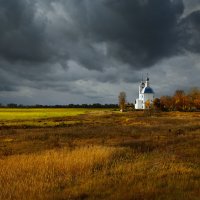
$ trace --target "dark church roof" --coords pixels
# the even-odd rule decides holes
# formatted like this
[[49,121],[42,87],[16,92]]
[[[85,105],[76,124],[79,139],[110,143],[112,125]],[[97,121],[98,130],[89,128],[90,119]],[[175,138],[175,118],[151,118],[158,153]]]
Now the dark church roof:
[[142,92],[143,93],[151,93],[149,94],[154,93],[153,89],[150,87],[145,87]]

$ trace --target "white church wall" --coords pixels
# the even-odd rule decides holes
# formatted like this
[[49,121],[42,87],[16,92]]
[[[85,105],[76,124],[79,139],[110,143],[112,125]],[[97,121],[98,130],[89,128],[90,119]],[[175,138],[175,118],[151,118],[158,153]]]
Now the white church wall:
[[136,99],[135,109],[143,109],[143,101],[139,99]]
[[148,101],[149,99],[150,103],[153,103],[154,97],[154,95],[152,94],[146,93],[148,94],[144,94],[144,102]]
[[145,94],[144,95],[144,102],[143,106],[145,110],[146,108],[145,104],[148,100],[150,103],[151,104],[153,104],[154,96],[154,94],[147,93]]

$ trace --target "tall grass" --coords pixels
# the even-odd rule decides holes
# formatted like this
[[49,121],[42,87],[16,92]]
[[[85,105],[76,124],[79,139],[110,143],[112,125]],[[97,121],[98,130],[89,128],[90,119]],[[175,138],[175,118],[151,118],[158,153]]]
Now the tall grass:
[[58,150],[53,150],[38,154],[26,155],[21,155],[8,157],[0,160],[0,189],[1,187],[0,195],[0,199],[43,199],[52,197],[61,190],[66,187],[71,187],[75,184],[84,180],[89,177],[101,168],[107,166],[109,162],[109,158],[117,151],[113,148],[105,147],[94,146],[96,147],[87,147],[79,148],[73,151],[70,151],[66,149]]
[[91,147],[80,147],[69,152],[69,149],[51,150],[41,153],[26,155],[19,155],[7,157],[0,160],[0,188],[4,188],[0,190],[0,199],[10,200],[13,199],[74,199],[137,199],[189,199],[193,200],[197,199],[200,193],[199,188],[200,178],[199,168],[184,162],[178,161],[174,155],[170,155],[166,153],[155,152],[151,153],[139,153],[129,148],[95,146]]

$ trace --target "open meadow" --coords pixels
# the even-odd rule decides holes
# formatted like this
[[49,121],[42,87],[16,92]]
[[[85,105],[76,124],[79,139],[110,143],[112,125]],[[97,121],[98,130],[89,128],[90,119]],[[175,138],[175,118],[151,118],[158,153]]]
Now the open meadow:
[[0,109],[0,199],[5,200],[41,200],[45,199],[52,200],[80,200],[89,199],[132,200],[199,200],[200,192],[200,112],[162,112],[154,113],[150,116],[142,111],[121,113],[111,109],[5,109]]

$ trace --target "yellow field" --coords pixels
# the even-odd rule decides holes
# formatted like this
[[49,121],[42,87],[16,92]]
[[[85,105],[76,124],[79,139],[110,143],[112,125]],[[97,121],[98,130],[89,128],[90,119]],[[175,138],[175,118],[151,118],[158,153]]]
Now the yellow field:
[[[72,108],[31,108],[27,109],[27,108],[22,109],[18,108],[0,108],[0,120],[18,120],[37,119],[45,118],[58,117],[75,116],[77,115],[87,113],[89,110],[81,108],[76,109]],[[96,109],[90,109],[93,110],[98,110]]]
[[9,119],[4,119],[6,124],[2,125],[0,131],[0,199],[7,200],[16,199],[18,200],[33,199],[57,199],[61,200],[68,199],[74,200],[83,199],[101,199],[136,200],[140,199],[171,200],[195,200],[199,199],[200,193],[200,123],[199,121],[200,113],[182,113],[178,112],[170,113],[155,113],[151,116],[147,116],[144,112],[133,112],[121,113],[109,110],[83,110],[80,114],[78,109],[75,115],[62,116],[56,115],[49,118],[34,118],[31,120],[49,120],[63,122],[70,121],[74,123],[62,126],[61,125],[43,126],[23,127],[20,122],[18,126],[9,125]]
[[[62,118],[62,126],[64,125],[78,123],[80,122],[70,121],[63,121],[63,118],[71,116],[71,117],[79,115],[88,113],[89,112],[93,112],[97,111],[97,113],[99,109],[95,109],[73,108],[28,108],[30,109],[22,108],[24,109],[16,108],[0,108],[0,126],[16,126],[37,127],[58,126],[60,125],[58,118]],[[110,109],[102,109],[102,111],[105,111]]]

